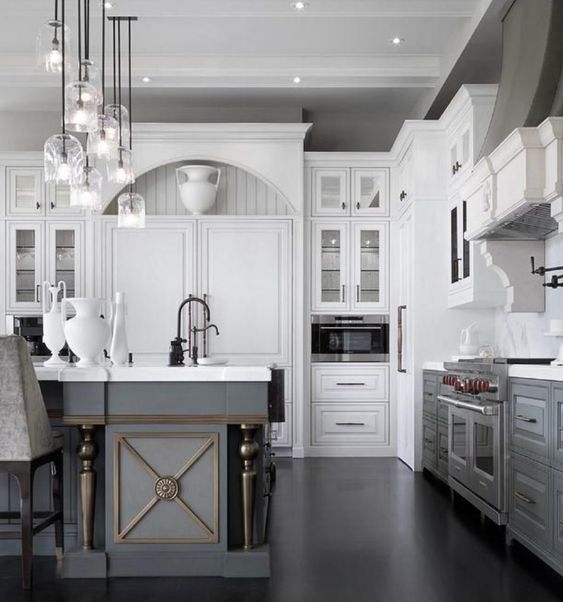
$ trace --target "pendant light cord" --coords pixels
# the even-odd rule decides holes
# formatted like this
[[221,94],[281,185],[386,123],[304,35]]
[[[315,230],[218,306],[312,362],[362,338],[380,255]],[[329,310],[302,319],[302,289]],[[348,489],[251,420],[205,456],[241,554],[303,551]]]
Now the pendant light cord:
[[82,82],[82,0],[77,0],[78,8],[78,80]]
[[65,71],[66,67],[65,56],[65,47],[66,49],[65,40],[65,0],[61,0],[61,4],[62,42],[62,67],[61,72],[62,92],[61,96],[62,118],[63,149],[64,152],[65,144],[65,137],[66,132],[65,119]]
[[85,39],[84,46],[84,57],[87,62],[90,58],[90,0],[85,0],[85,8],[84,27],[85,31],[84,35]]
[[102,115],[105,111],[105,27],[106,15],[105,0],[102,0],[102,40],[101,45],[102,45],[101,68],[101,85]]
[[[131,153],[132,158],[132,150],[133,146],[132,135],[133,124],[132,109],[132,58],[131,23],[131,17],[128,20],[128,79],[129,113],[129,146]],[[129,187],[130,193],[133,193],[133,181],[131,181]]]
[[120,134],[119,138],[119,142],[120,148],[122,145],[122,90],[121,67],[121,21],[119,20],[117,24],[118,53],[117,55],[118,65],[118,94],[119,116]]
[[117,94],[116,73],[116,24],[114,19],[111,19],[113,28],[113,101],[114,107],[117,102],[116,98]]

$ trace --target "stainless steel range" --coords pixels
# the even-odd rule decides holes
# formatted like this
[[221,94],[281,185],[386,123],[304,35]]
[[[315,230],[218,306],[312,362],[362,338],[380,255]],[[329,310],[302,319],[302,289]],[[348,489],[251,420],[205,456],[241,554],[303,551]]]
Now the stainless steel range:
[[510,418],[510,405],[508,401],[508,372],[510,364],[547,364],[552,360],[540,358],[529,359],[519,358],[493,358],[485,359],[463,360],[444,364],[446,373],[443,377],[437,402],[448,406],[448,479],[450,487],[474,505],[486,516],[499,525],[506,524],[508,516],[506,459],[507,455]]

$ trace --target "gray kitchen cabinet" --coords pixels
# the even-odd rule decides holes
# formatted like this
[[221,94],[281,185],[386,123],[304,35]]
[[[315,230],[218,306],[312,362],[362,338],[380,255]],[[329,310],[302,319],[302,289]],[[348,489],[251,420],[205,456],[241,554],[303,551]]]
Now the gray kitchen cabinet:
[[422,461],[423,469],[429,470],[432,474],[445,482],[448,480],[448,430],[447,421],[448,417],[447,406],[444,415],[443,405],[437,399],[442,376],[440,372],[424,370],[423,375],[422,399],[423,413],[423,456]]
[[439,475],[447,482],[448,476],[448,429],[447,424],[437,423],[437,467]]
[[542,461],[546,461],[548,457],[549,415],[548,409],[550,390],[550,382],[532,381],[518,381],[512,383],[511,392],[511,435],[512,447],[515,451]]
[[553,413],[550,420],[551,428],[551,439],[553,443],[551,450],[551,459],[554,466],[563,471],[563,383],[553,384],[552,391],[553,399],[551,408]]
[[554,470],[553,487],[553,545],[554,551],[559,560],[563,563],[563,473]]
[[427,418],[423,418],[423,462],[424,466],[433,470],[437,470],[437,424],[434,420]]
[[551,526],[552,522],[550,480],[550,469],[544,465],[514,453],[511,462],[511,479],[512,485],[509,508],[510,525],[512,529],[516,529],[533,543],[538,544],[545,549],[550,550],[552,546],[552,539]]

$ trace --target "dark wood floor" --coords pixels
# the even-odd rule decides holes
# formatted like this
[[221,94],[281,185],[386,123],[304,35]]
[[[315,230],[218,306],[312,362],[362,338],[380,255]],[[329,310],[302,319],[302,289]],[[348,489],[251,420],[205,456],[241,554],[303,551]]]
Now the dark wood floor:
[[61,581],[54,578],[54,561],[46,558],[36,558],[35,588],[31,596],[25,598],[20,589],[19,558],[0,558],[0,600],[10,602],[22,600],[84,602],[171,602],[192,600],[200,602],[482,602],[549,602],[563,599],[563,580],[517,544],[505,549],[502,533],[489,524],[481,525],[480,516],[463,504],[451,505],[448,493],[424,476],[412,473],[398,461],[366,459],[310,459],[305,461],[278,460],[278,480],[270,531],[273,563],[271,580],[236,580],[201,578],[179,579],[130,579]]

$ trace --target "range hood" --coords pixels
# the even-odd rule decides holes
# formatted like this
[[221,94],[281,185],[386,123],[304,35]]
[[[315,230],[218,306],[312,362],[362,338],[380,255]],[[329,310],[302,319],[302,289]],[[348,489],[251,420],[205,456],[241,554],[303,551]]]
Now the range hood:
[[510,219],[497,225],[485,234],[474,239],[501,240],[509,241],[522,240],[542,240],[554,233],[558,231],[558,223],[551,215],[551,203],[541,203],[531,206],[522,212],[515,215]]

